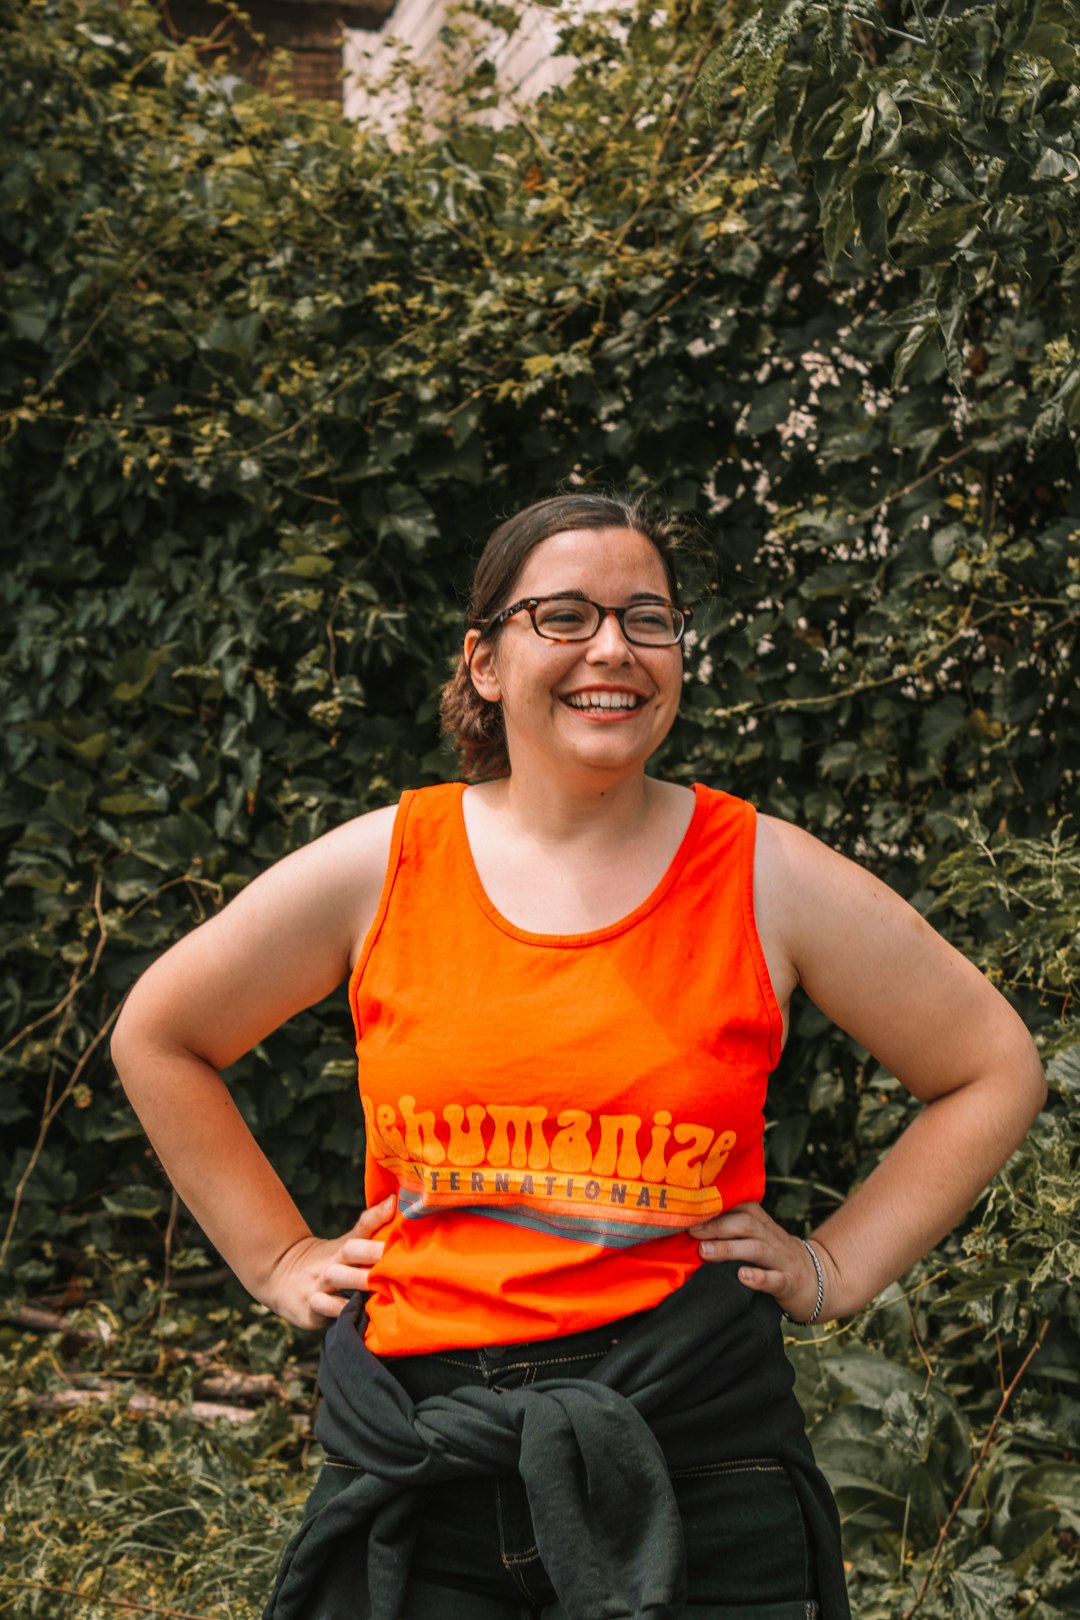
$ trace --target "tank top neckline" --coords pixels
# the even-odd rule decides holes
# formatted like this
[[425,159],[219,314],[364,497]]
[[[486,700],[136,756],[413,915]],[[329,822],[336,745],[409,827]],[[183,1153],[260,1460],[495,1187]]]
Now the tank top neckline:
[[674,886],[698,838],[707,810],[707,789],[697,782],[692,785],[695,801],[689,824],[671,861],[655,887],[633,910],[608,925],[582,933],[542,933],[524,929],[514,924],[497,909],[483,887],[468,838],[463,803],[467,783],[457,783],[458,794],[453,817],[453,834],[471,893],[479,908],[492,924],[506,935],[523,943],[552,948],[570,948],[590,946],[612,939],[626,932],[652,913]]

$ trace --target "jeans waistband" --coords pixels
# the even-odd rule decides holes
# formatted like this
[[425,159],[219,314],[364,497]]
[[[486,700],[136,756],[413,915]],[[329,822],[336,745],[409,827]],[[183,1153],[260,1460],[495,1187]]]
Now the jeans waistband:
[[648,1315],[648,1311],[631,1314],[579,1332],[520,1342],[494,1343],[478,1347],[454,1348],[384,1358],[392,1374],[407,1366],[421,1369],[425,1364],[440,1362],[482,1370],[487,1364],[509,1359],[531,1363],[554,1359],[599,1359],[618,1341],[621,1335]]

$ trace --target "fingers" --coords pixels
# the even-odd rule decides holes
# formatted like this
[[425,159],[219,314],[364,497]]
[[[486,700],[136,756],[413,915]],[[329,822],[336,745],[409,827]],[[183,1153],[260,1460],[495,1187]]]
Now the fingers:
[[343,1242],[339,1254],[334,1258],[340,1262],[356,1266],[370,1266],[380,1258],[386,1246],[382,1241],[351,1237]]
[[352,1234],[362,1238],[377,1230],[391,1218],[395,1204],[395,1195],[391,1194],[378,1204],[364,1210],[353,1227]]
[[344,1309],[348,1302],[343,1296],[317,1291],[310,1296],[308,1303],[311,1311],[319,1318],[335,1319]]
[[383,1245],[374,1243],[362,1245],[370,1253],[348,1263],[339,1256],[329,1260],[317,1281],[327,1291],[339,1290],[354,1291],[359,1289],[366,1290],[368,1286],[369,1269],[381,1256]]
[[748,1287],[777,1296],[790,1292],[791,1278],[785,1273],[745,1265],[739,1267],[738,1280]]
[[742,1204],[688,1230],[690,1236],[699,1239],[701,1256],[710,1259],[762,1259],[772,1246],[789,1242],[789,1235],[772,1220],[758,1204]]
[[350,1234],[346,1234],[339,1250],[327,1267],[326,1282],[328,1287],[354,1290],[367,1287],[367,1269],[381,1259],[385,1246],[384,1242],[371,1238],[368,1234],[381,1229],[392,1216],[395,1203],[394,1194],[362,1212]]
[[[369,1266],[348,1265],[339,1260],[330,1260],[321,1270],[315,1286],[308,1296],[307,1304],[317,1319],[336,1318],[348,1302],[348,1296],[358,1292],[367,1292],[369,1285]],[[369,1264],[373,1264],[384,1246],[377,1243],[364,1243],[361,1247],[372,1252]]]
[[310,1236],[296,1245],[282,1263],[280,1280],[274,1291],[274,1308],[289,1321],[306,1328],[318,1327],[340,1315],[352,1294],[368,1292],[370,1270],[383,1255],[385,1244],[371,1235],[386,1225],[394,1211],[396,1197],[392,1195],[362,1213],[351,1230],[339,1238],[321,1239]]
[[[340,1246],[327,1258],[317,1278],[316,1288],[311,1297],[312,1308],[321,1315],[337,1316],[344,1305],[342,1295],[367,1290],[369,1285],[369,1270],[383,1255],[385,1244],[367,1235],[383,1227],[393,1214],[396,1197],[392,1195],[363,1212],[352,1229],[340,1242]],[[333,1309],[323,1309],[318,1300],[333,1303]]]
[[739,1281],[749,1288],[772,1295],[786,1312],[801,1321],[813,1311],[817,1295],[816,1271],[804,1244],[781,1227],[757,1204],[742,1204],[689,1230],[691,1236],[698,1239],[699,1255],[708,1262],[736,1262],[739,1267]]
[[356,1237],[346,1237],[337,1251],[328,1257],[319,1274],[318,1281],[323,1292],[342,1291],[346,1292],[365,1291],[368,1287],[369,1270],[382,1256],[385,1246],[381,1241]]

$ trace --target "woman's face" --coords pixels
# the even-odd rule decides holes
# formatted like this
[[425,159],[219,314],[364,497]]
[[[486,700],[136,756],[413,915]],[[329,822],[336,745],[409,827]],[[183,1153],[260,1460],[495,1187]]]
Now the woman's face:
[[[676,714],[682,683],[681,648],[632,645],[626,641],[615,617],[605,615],[595,635],[586,642],[559,643],[537,636],[526,610],[510,618],[494,637],[482,639],[472,630],[466,639],[466,656],[474,649],[471,676],[482,697],[501,702],[512,770],[532,761],[549,769],[590,767],[622,775],[642,769],[669,730]],[[568,530],[544,540],[529,554],[507,598],[507,605],[521,598],[578,594],[608,606],[627,606],[641,598],[671,602],[670,588],[663,564],[652,542],[633,530]]]

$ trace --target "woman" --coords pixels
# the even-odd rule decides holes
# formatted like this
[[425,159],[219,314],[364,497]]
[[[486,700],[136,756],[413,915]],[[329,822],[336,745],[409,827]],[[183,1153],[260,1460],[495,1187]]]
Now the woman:
[[[723,793],[660,782],[645,773],[678,708],[686,611],[679,604],[669,525],[638,506],[584,493],[540,501],[497,529],[480,560],[461,662],[443,702],[474,785],[430,788],[342,827],[282,861],[150,969],[131,994],[112,1043],[121,1078],[181,1196],[254,1297],[302,1328],[337,1320],[324,1348],[322,1438],[330,1456],[267,1613],[313,1620],[484,1620],[690,1616],[753,1620],[846,1615],[834,1510],[802,1437],[778,1320],[819,1321],[857,1311],[944,1235],[1020,1140],[1045,1096],[1040,1064],[1024,1026],[997,992],[886,886],[805,834]],[[805,1242],[763,1212],[762,1103],[797,983],[926,1104],[884,1162]],[[245,1127],[216,1071],[347,978],[356,1024],[367,1137],[367,1209],[349,1234],[313,1237]]]

